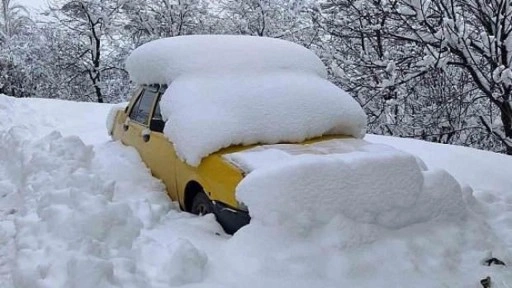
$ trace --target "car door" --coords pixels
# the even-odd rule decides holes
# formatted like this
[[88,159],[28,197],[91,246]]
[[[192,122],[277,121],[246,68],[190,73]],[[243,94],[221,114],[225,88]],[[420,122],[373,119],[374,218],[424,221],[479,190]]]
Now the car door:
[[[149,125],[158,121],[163,121],[160,112],[159,103],[160,97],[164,91],[160,86],[152,85],[154,86],[144,86],[143,89],[128,114],[128,120],[125,127],[127,128],[122,138],[122,142],[136,149],[145,163],[151,170],[152,174],[163,181],[171,198],[176,201],[178,200],[178,194],[176,190],[176,156],[173,146],[163,133],[163,125],[159,126]],[[155,130],[151,131],[150,126]],[[153,126],[158,128],[157,130]]]
[[153,174],[160,179],[166,184],[169,195],[173,200],[177,201],[179,196],[176,183],[176,162],[179,161],[175,152],[174,147],[168,138],[163,134],[164,124],[163,118],[160,112],[160,99],[165,91],[165,87],[161,87],[158,95],[155,100],[150,120],[150,132],[149,136],[145,136],[146,146],[151,152],[148,156],[147,160],[152,169]]

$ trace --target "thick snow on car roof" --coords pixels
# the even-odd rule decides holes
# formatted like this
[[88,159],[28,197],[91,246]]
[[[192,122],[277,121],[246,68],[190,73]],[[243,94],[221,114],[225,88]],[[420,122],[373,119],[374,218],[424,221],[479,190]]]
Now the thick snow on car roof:
[[322,62],[313,52],[298,44],[278,39],[261,37],[234,35],[191,35],[160,39],[145,44],[134,50],[127,60],[126,67],[133,81],[140,84],[168,84],[181,75],[198,73],[205,74],[218,74],[248,72],[283,71],[301,71],[310,72],[325,78],[327,74],[326,70]]
[[169,87],[161,99],[161,112],[166,121],[164,132],[174,144],[178,155],[190,165],[198,165],[202,158],[223,148],[234,145],[247,145],[259,143],[299,142],[324,135],[337,134],[364,137],[367,117],[357,102],[347,93],[326,80],[326,70],[320,59],[311,51],[299,45],[282,40],[261,37],[243,36],[199,35],[160,39],[137,48],[127,60],[127,67],[133,80],[139,83],[167,83]]

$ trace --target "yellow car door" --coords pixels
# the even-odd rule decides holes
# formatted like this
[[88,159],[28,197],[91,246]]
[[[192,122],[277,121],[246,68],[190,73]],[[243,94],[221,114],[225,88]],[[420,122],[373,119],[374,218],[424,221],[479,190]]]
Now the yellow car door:
[[137,97],[128,114],[128,118],[122,138],[122,142],[127,145],[132,146],[138,151],[142,159],[149,168],[154,176],[162,180],[166,186],[169,195],[173,200],[178,201],[178,195],[176,187],[176,162],[177,158],[173,146],[163,133],[163,126],[164,122],[160,113],[159,102],[160,98],[164,91],[164,86],[153,85],[151,86],[144,86],[141,92]]

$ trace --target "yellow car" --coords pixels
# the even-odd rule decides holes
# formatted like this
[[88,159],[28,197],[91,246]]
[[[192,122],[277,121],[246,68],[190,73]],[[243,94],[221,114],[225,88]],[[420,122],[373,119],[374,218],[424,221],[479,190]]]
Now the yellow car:
[[[244,171],[222,156],[231,153],[253,148],[257,145],[245,146],[234,146],[223,149],[204,158],[197,167],[190,166],[179,159],[171,142],[162,132],[165,124],[160,113],[159,101],[167,87],[166,85],[146,85],[139,87],[133,95],[129,104],[124,110],[118,110],[110,132],[114,140],[119,140],[124,144],[135,148],[154,176],[162,180],[166,186],[168,194],[173,201],[178,201],[182,210],[200,215],[214,212],[218,221],[227,233],[234,233],[241,227],[249,223],[250,219],[247,209],[243,203],[238,202],[235,196],[235,191],[238,184],[244,177]],[[326,136],[306,141],[302,144],[308,144],[336,138],[342,138],[347,136]]]
[[261,165],[273,166],[283,160],[257,156],[247,156],[254,152],[269,149],[284,157],[306,154],[335,154],[350,146],[338,142],[347,135],[361,138],[364,134],[367,119],[363,109],[350,95],[328,81],[326,67],[312,51],[302,46],[281,39],[236,35],[192,35],[158,39],[136,48],[127,59],[126,67],[133,82],[139,85],[127,107],[112,110],[107,120],[107,126],[112,138],[136,149],[155,177],[163,181],[172,200],[177,201],[183,210],[196,214],[213,213],[226,232],[233,233],[250,221],[248,208],[236,198],[236,190],[252,178],[254,170],[264,169]]
[[182,210],[197,214],[215,213],[218,221],[227,233],[233,233],[241,227],[249,222],[250,218],[246,208],[243,204],[237,202],[234,193],[236,187],[243,177],[242,172],[222,159],[222,154],[243,149],[242,147],[235,147],[217,152],[204,159],[198,167],[189,166],[178,158],[171,142],[162,132],[165,124],[160,113],[159,101],[166,88],[166,85],[145,85],[136,90],[129,104],[124,111],[118,111],[112,128],[111,135],[114,140],[119,140],[124,144],[135,148],[154,176],[162,180],[166,186],[168,194],[173,201],[178,201]]

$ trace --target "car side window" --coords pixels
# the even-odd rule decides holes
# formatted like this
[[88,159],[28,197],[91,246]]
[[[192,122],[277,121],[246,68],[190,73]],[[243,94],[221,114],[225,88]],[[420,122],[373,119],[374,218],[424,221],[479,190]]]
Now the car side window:
[[150,87],[148,87],[143,90],[142,94],[135,103],[129,116],[131,120],[138,122],[145,125],[149,125],[149,119],[152,106],[155,98],[158,94],[158,89],[153,89]]
[[163,118],[161,114],[160,107],[160,99],[158,99],[156,104],[152,119],[161,120],[163,120]]
[[150,124],[150,130],[156,132],[162,133],[164,129],[165,125],[165,122],[161,114],[160,103],[160,101],[164,93],[167,86],[163,85],[160,88],[158,97],[155,102],[155,107],[153,111],[153,113]]
[[167,85],[161,85],[159,91],[159,96],[156,102],[156,104],[153,115],[153,119],[162,120],[163,120],[163,118],[161,114],[160,105],[160,101],[167,88]]

